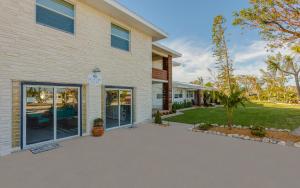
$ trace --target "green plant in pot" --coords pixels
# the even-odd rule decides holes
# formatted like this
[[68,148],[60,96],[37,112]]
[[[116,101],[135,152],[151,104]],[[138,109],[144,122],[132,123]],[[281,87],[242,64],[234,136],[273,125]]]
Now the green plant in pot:
[[95,137],[99,137],[103,136],[104,132],[103,121],[101,118],[98,118],[94,120],[94,122],[92,131],[92,135]]

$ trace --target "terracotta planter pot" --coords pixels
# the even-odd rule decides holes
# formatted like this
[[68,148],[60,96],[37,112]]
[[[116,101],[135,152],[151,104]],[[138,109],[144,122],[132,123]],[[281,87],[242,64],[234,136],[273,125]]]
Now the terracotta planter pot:
[[94,137],[99,137],[103,136],[104,132],[104,128],[102,127],[93,127],[92,134]]

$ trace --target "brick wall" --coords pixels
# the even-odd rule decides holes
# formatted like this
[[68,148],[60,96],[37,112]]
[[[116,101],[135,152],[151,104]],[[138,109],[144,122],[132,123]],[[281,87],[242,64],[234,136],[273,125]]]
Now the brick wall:
[[[8,1],[0,1],[0,21],[1,25],[0,34],[0,132],[0,155],[4,155],[9,153],[13,145],[12,138],[12,124],[13,120],[12,109],[13,98],[12,94],[13,86],[12,80],[78,84],[86,84],[88,76],[96,66],[102,70],[103,81],[105,85],[128,86],[135,88],[136,112],[135,116],[137,123],[151,118],[151,96],[152,74],[152,42],[151,37],[146,35],[141,31],[135,29],[121,23],[89,6],[79,1],[73,0],[76,8],[75,28],[75,35],[73,35],[43,26],[35,23],[35,0],[10,0]],[[110,28],[112,22],[117,23],[131,30],[131,51],[127,52],[110,47]],[[93,119],[101,115],[101,89],[86,85],[87,95],[87,127],[87,134],[91,128]]]

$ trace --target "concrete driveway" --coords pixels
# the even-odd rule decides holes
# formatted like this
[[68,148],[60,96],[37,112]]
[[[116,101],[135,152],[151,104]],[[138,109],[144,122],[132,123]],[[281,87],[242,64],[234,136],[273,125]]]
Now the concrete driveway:
[[0,159],[0,187],[7,188],[87,188],[214,188],[293,188],[300,187],[300,149],[267,144],[235,140],[230,138],[191,132],[186,127],[178,125],[166,128],[148,124],[134,129],[120,129],[109,132],[102,138],[85,137],[61,143],[62,147],[56,150],[36,155],[26,152],[17,153]]

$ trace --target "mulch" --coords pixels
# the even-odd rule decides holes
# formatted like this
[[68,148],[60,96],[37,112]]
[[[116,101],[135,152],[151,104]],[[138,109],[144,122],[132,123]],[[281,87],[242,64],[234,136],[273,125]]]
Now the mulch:
[[[278,140],[288,142],[300,142],[300,136],[293,135],[288,132],[270,131],[265,131],[267,132],[266,137],[269,138],[276,140]],[[237,134],[241,135],[248,136],[251,138],[259,138],[257,137],[252,135],[250,129],[244,129],[232,128],[232,130],[231,130],[227,128],[215,127],[209,130],[214,131],[215,131],[227,134]]]

